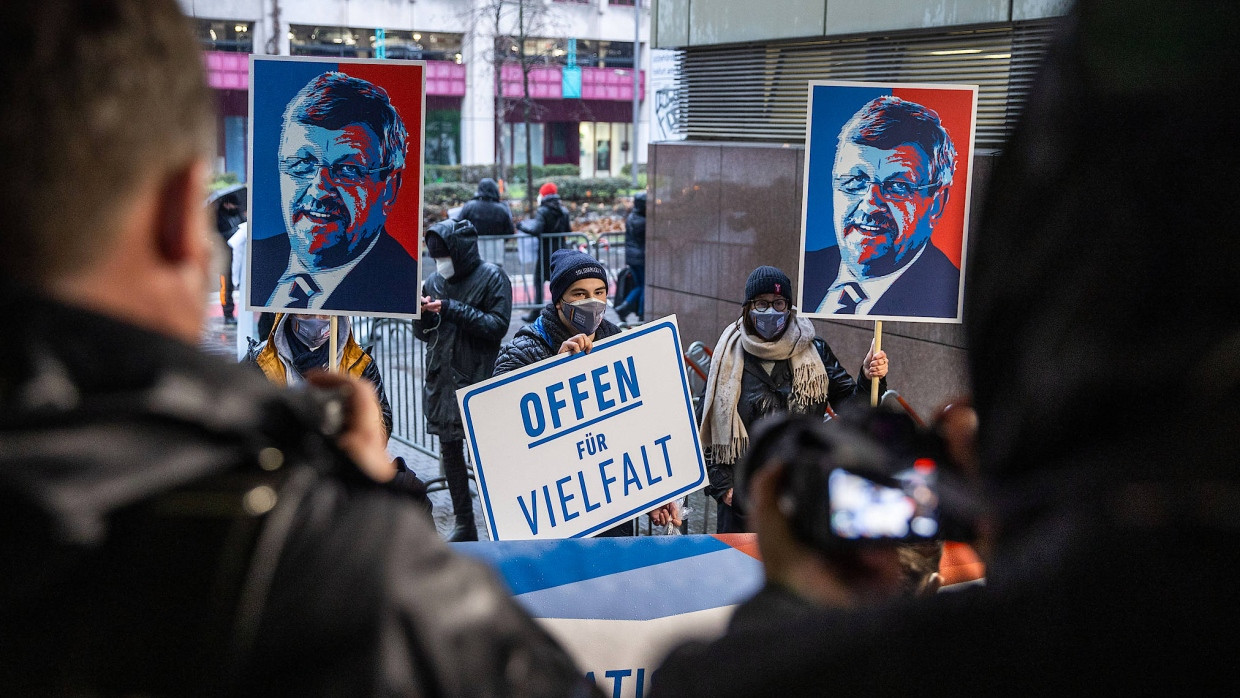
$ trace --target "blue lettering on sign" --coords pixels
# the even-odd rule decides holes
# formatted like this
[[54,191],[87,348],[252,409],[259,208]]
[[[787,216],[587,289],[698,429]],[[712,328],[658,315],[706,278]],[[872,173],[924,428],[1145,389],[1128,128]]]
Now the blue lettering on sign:
[[[644,698],[644,681],[646,668],[629,669],[608,669],[603,673],[607,679],[611,679],[611,698],[621,698],[624,687],[624,678],[635,677],[634,694],[636,698]],[[592,683],[598,683],[594,671],[589,671],[585,676]]]
[[[519,402],[522,422],[526,433],[533,440],[526,447],[532,449],[562,436],[572,433],[640,406],[641,390],[633,356],[629,356],[608,366],[601,366],[547,386],[540,395],[538,391],[526,393]],[[579,442],[587,454],[594,455],[586,442]],[[598,451],[606,447],[601,438],[594,445]],[[572,420],[564,414],[571,402],[572,408]],[[614,383],[608,380],[608,373],[614,374]],[[556,431],[547,435],[548,425]],[[609,397],[608,393],[616,393],[615,397]],[[579,448],[579,460],[583,449]],[[567,391],[567,397],[560,397]]]
[[597,401],[600,412],[615,406],[615,401],[610,399],[605,398],[606,393],[612,389],[612,385],[602,380],[607,371],[607,366],[601,366],[590,372]]
[[[518,504],[523,514],[531,535],[537,536],[543,521],[553,529],[562,521],[567,523],[583,514],[575,504],[570,508],[570,504],[579,498],[586,513],[599,509],[605,503],[610,504],[614,501],[612,488],[619,480],[623,485],[623,495],[628,496],[631,491],[641,492],[644,488],[662,481],[665,477],[659,471],[656,454],[656,463],[650,463],[651,454],[661,453],[664,461],[662,470],[669,478],[674,475],[668,445],[672,437],[669,433],[656,439],[651,444],[640,444],[635,452],[624,452],[621,456],[621,475],[612,475],[609,469],[616,465],[616,458],[609,457],[598,460],[596,477],[593,469],[583,468],[541,486],[545,507],[538,506],[538,488],[531,489],[528,500],[524,495],[517,495]],[[606,440],[602,434],[590,434],[591,440],[598,444],[604,444]],[[644,467],[640,469],[636,467],[634,454],[640,454]],[[582,452],[584,442],[578,442],[579,458],[584,459]],[[561,516],[558,520],[555,513],[557,499]],[[652,446],[660,446],[658,452]],[[606,449],[604,445],[597,450]]]
[[534,437],[538,436],[545,430],[546,424],[542,409],[542,401],[536,393],[528,393],[521,398],[520,405],[520,411],[525,430],[529,436]]
[[554,396],[559,392],[563,390],[564,386],[563,382],[559,382],[546,388],[548,404],[551,414],[551,419],[552,423],[555,428],[560,428],[561,422],[559,414],[560,410],[567,405],[566,401],[558,399]]

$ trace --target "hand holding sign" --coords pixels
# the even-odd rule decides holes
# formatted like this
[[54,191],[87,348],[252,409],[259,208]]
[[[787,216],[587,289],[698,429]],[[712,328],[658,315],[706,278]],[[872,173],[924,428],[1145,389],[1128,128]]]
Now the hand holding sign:
[[585,334],[577,334],[564,341],[556,354],[575,354],[580,352],[589,353],[593,347],[593,342],[589,336]]
[[887,375],[889,363],[886,353],[882,351],[875,352],[874,347],[874,341],[872,340],[869,350],[863,362],[863,369],[866,377],[870,379],[881,379]]
[[707,483],[674,317],[594,343],[582,334],[566,342],[560,355],[457,392],[474,460],[479,493],[493,540],[590,536],[647,511],[655,524],[677,523],[680,517],[674,501]]

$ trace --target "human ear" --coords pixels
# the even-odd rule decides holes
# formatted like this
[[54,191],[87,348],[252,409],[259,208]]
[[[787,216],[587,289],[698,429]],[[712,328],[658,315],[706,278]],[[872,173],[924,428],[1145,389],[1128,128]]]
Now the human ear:
[[206,236],[207,218],[204,200],[207,189],[208,169],[206,162],[200,158],[195,160],[182,167],[175,169],[165,176],[160,188],[155,221],[157,250],[160,257],[171,265],[198,259],[207,243]]
[[397,169],[391,174],[387,180],[383,194],[382,205],[382,211],[385,216],[389,215],[397,198],[402,179],[403,169]]
[[933,199],[927,215],[932,223],[936,223],[942,215],[944,211],[950,195],[950,187],[942,187],[935,195]]

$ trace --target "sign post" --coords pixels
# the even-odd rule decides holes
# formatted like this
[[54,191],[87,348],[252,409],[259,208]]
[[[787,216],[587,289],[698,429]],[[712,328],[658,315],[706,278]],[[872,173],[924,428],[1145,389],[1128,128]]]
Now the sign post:
[[707,480],[675,318],[671,316],[597,343],[589,354],[563,354],[457,392],[473,460],[482,510],[493,540],[573,538],[593,535],[705,486]]

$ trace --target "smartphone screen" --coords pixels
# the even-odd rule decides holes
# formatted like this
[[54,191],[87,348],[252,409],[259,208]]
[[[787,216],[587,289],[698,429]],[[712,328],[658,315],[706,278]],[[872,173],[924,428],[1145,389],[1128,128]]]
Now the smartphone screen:
[[933,539],[939,532],[938,497],[934,489],[933,463],[920,461],[912,467],[895,475],[896,486],[882,484],[843,469],[833,469],[827,478],[832,532],[838,537],[849,540],[874,540],[889,539],[915,541]]

